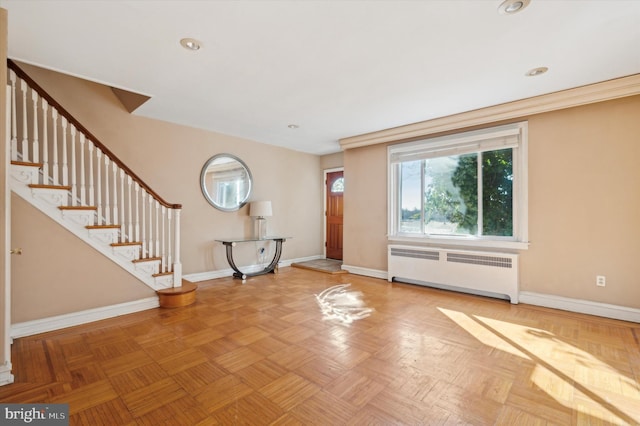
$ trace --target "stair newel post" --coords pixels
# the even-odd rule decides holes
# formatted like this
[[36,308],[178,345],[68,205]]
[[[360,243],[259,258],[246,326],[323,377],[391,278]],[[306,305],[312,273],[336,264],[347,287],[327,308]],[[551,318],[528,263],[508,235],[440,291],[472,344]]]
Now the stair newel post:
[[142,257],[148,257],[146,237],[146,196],[147,194],[145,190],[143,190],[141,196],[141,236],[140,240],[142,243]]
[[[115,162],[111,162],[112,166],[113,184],[112,189],[113,187],[113,223],[114,225],[118,222],[119,218],[118,213],[118,209],[117,186],[117,166]],[[120,223],[120,242],[124,242],[123,236],[124,232],[122,223]]]
[[11,161],[18,161],[17,134],[17,119],[16,96],[16,81],[17,77],[14,71],[10,70],[9,73],[11,85]]
[[43,183],[48,185],[49,181],[49,162],[48,153],[49,149],[48,132],[48,102],[43,97],[42,102],[42,151],[42,161],[43,165],[42,169],[43,175]]
[[80,136],[80,151],[79,149],[80,157],[80,205],[85,206],[86,204],[86,190],[85,167],[85,146],[86,140],[85,136],[81,131]]
[[161,267],[160,272],[166,272],[167,270],[166,246],[165,244],[166,238],[165,225],[166,207],[161,205],[161,254],[162,252],[161,259]]
[[148,243],[149,257],[154,257],[155,253],[154,249],[153,240],[153,198],[150,193],[148,196],[149,215],[149,219],[148,230],[149,228]]
[[181,209],[174,209],[175,213],[175,220],[174,227],[175,231],[174,235],[175,253],[175,262],[173,265],[173,287],[180,287],[182,284],[182,267],[180,257],[180,217]]
[[66,118],[62,116],[61,124],[63,132],[62,133],[62,185],[67,186],[68,184],[68,164],[67,141],[67,130],[68,122]]
[[104,178],[105,186],[104,196],[105,200],[105,209],[104,213],[105,219],[105,224],[110,225],[115,224],[111,220],[111,208],[110,201],[109,178],[109,167],[110,159],[106,154],[104,157],[105,173],[105,180]]
[[167,216],[167,233],[166,237],[167,243],[167,259],[166,270],[167,272],[171,270],[172,260],[172,243],[171,238],[173,229],[172,228],[172,208],[166,208]]
[[72,206],[77,206],[77,193],[76,160],[76,135],[77,131],[75,126],[72,123],[70,130],[71,137],[70,140],[71,162],[71,166],[69,171],[71,178],[71,188]]
[[[140,221],[139,208],[140,186],[138,182],[134,182],[135,198],[135,215],[134,213],[135,221],[135,237],[134,241],[140,242]],[[144,254],[144,249],[142,253]]]
[[120,210],[120,217],[121,231],[122,235],[121,242],[125,242],[129,241],[128,237],[130,237],[126,234],[127,228],[126,229],[125,215],[124,192],[124,185],[125,177],[124,170],[120,169]]
[[132,206],[133,202],[132,195],[132,180],[131,176],[127,175],[127,182],[128,192],[127,190],[128,198],[127,202],[128,218],[128,241],[137,241],[134,238],[133,228],[132,211]]
[[[32,122],[33,126],[32,155],[32,163],[39,163],[40,159],[39,158],[38,121],[38,95],[36,91],[32,89],[31,94],[33,106],[33,113]],[[43,183],[45,184],[48,182],[44,181]]]
[[20,80],[20,86],[22,94],[22,107],[23,125],[22,144],[21,149],[22,147],[22,161],[29,162],[28,136],[28,132],[27,109],[27,85],[24,80]]
[[95,193],[97,200],[97,225],[103,225],[102,201],[101,182],[102,178],[101,173],[101,160],[102,152],[99,148],[95,148],[96,150],[96,182]]
[[93,142],[89,140],[88,143],[88,151],[89,171],[88,175],[89,179],[89,185],[88,189],[89,201],[88,205],[93,206],[97,204],[95,204],[94,181],[93,158],[94,145]]
[[53,143],[52,151],[53,157],[52,171],[53,179],[53,184],[58,186],[59,182],[59,175],[58,152],[58,131],[57,127],[58,113],[57,109],[52,108],[52,121]]

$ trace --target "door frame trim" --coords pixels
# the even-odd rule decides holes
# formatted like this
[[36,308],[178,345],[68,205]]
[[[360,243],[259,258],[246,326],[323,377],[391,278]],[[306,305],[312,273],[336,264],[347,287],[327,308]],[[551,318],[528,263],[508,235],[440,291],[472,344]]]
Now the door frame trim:
[[344,167],[335,167],[337,168],[324,169],[323,172],[323,243],[323,258],[326,259],[327,239],[327,181],[329,173],[338,172],[342,171],[344,174]]

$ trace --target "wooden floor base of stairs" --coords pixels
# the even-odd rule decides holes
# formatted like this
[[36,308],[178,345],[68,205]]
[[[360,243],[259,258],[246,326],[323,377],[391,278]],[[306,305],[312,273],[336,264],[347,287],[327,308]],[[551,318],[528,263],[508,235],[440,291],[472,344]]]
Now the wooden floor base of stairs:
[[187,306],[193,304],[196,299],[196,293],[197,285],[187,281],[183,280],[181,287],[175,287],[157,291],[160,307],[165,308],[174,308]]

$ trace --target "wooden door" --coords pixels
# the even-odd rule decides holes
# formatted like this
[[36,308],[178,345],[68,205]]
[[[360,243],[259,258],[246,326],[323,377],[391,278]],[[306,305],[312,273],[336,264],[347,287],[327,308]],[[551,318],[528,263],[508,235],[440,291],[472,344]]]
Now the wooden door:
[[327,173],[326,186],[326,244],[326,257],[330,259],[343,260],[343,204],[344,182],[343,171],[332,172]]

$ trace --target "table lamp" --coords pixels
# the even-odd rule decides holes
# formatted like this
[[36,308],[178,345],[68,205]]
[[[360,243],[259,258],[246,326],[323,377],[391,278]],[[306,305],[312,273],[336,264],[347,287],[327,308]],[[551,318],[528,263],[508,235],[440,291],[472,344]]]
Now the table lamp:
[[263,239],[266,237],[267,229],[266,217],[272,216],[272,207],[270,201],[255,201],[250,203],[249,215],[255,218],[255,222],[254,229],[256,239]]

